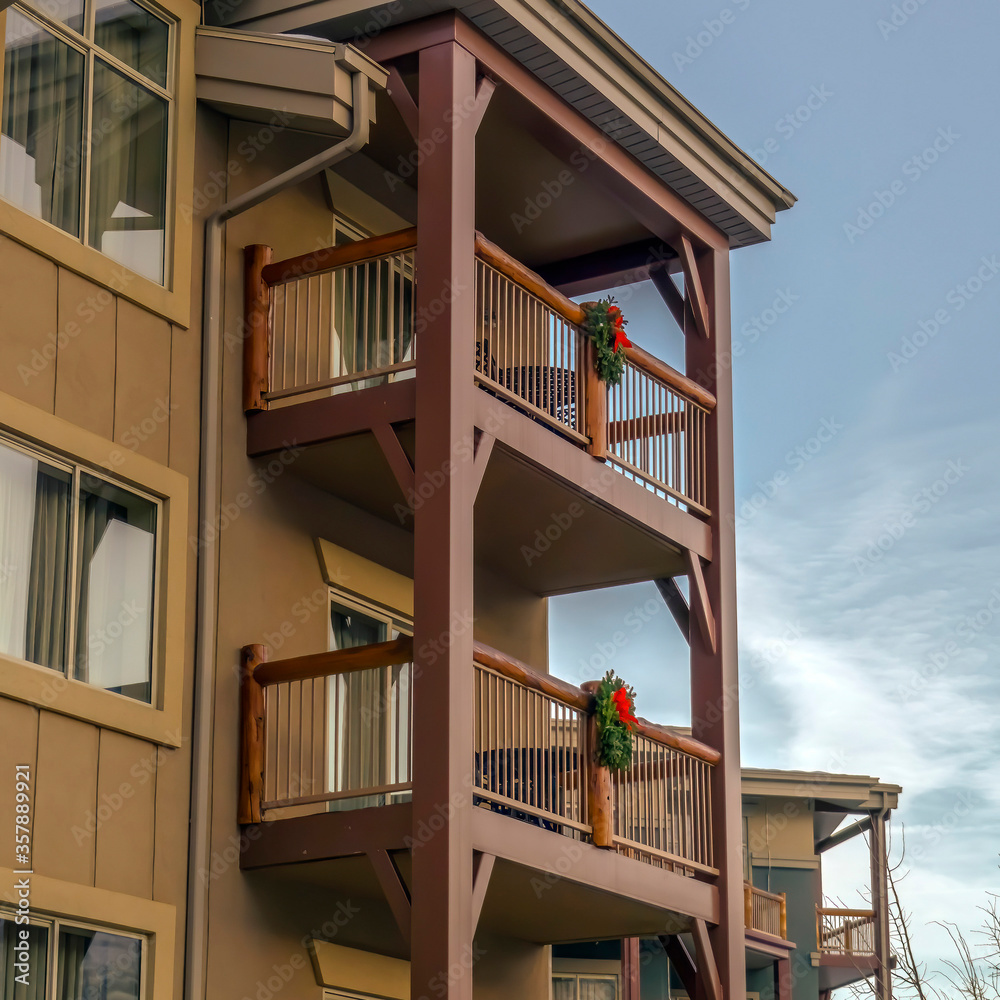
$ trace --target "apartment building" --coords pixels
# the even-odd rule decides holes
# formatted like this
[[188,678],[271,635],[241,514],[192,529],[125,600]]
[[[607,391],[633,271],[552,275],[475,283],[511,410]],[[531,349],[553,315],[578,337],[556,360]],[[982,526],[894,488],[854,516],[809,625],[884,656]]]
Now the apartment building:
[[[4,814],[27,818],[2,832],[4,990],[14,997],[493,997],[551,995],[557,945],[663,936],[687,947],[696,988],[714,1000],[745,992],[746,948],[736,661],[728,254],[768,238],[775,214],[795,201],[582,5],[552,0],[236,2],[26,0],[7,7],[0,163],[0,273],[8,284],[0,338],[0,591],[7,614],[0,663]],[[631,767],[614,771],[595,762],[594,685],[549,676],[548,596],[654,579],[690,644],[691,733],[638,720]],[[617,385],[599,378],[584,303],[615,287],[623,306],[641,281],[656,287],[683,372],[642,349],[643,330],[630,325]],[[638,972],[621,980],[621,997],[638,997]]]

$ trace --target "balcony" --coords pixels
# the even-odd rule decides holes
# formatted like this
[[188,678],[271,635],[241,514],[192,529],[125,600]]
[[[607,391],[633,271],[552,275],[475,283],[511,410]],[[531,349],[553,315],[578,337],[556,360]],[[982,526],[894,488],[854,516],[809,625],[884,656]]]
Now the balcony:
[[787,940],[786,898],[784,893],[775,894],[753,886],[749,883],[744,883],[744,898],[745,926],[747,930],[785,941]]
[[[649,546],[650,510],[654,529],[707,558],[708,485],[706,469],[707,424],[716,399],[699,385],[636,346],[630,349],[620,385],[608,388],[595,374],[582,308],[478,233],[475,245],[475,368],[468,373],[480,388],[476,427],[491,423],[501,447],[490,460],[502,465],[501,452],[522,462],[517,497],[537,496],[541,486],[524,478],[525,457],[548,477],[572,484],[595,479],[595,470],[610,467],[625,484],[593,488],[593,508],[612,506],[643,522],[644,540],[614,539],[615,547],[646,548],[644,578],[684,571],[664,548],[653,567]],[[248,413],[248,451],[259,456],[293,440],[322,446],[326,472],[309,459],[296,465],[319,481],[328,480],[331,462],[351,460],[365,464],[365,488],[349,485],[346,499],[388,518],[407,497],[389,473],[399,454],[384,462],[375,441],[359,442],[369,428],[358,412],[366,408],[388,422],[412,465],[413,419],[412,386],[423,323],[415,304],[417,229],[408,229],[277,262],[270,261],[270,248],[257,245],[245,248],[244,410]],[[548,496],[539,509],[541,525],[579,495]],[[537,587],[540,593],[566,590],[573,582],[570,572]],[[509,509],[511,495],[487,492],[483,508]],[[621,567],[608,568],[603,578],[585,582],[589,585],[625,582]],[[506,539],[483,538],[494,556],[509,547]],[[597,458],[607,466],[582,465],[572,452]],[[563,443],[545,442],[527,423],[542,428]]]
[[[613,937],[671,925],[662,911],[676,909],[679,928],[692,916],[717,920],[711,836],[711,782],[718,753],[692,739],[642,720],[633,734],[633,762],[630,770],[614,773],[593,763],[592,750],[596,736],[592,694],[477,643],[474,655],[474,724],[469,799],[483,836],[493,836],[494,848],[511,865],[503,891],[526,896],[516,906],[508,899],[493,920],[509,917],[523,935],[528,897],[540,940],[580,940],[597,933]],[[324,851],[344,830],[365,822],[382,837],[398,827],[399,843],[385,843],[401,871],[408,871],[409,803],[412,791],[412,639],[405,637],[388,642],[266,663],[261,645],[243,649],[240,823],[257,825],[248,867],[277,864],[274,853],[259,861],[267,830],[275,831],[289,860],[307,860],[310,848],[294,848],[286,831],[310,830],[304,842],[318,843],[322,823]],[[618,908],[588,906],[602,889],[612,894],[628,884],[635,886]],[[579,900],[554,891],[561,878],[563,893],[573,883],[587,888]],[[555,918],[567,927],[550,933],[545,922]],[[601,876],[587,876],[588,864],[603,865]],[[346,848],[344,854],[357,854],[377,845]],[[606,928],[593,920],[617,921]]]

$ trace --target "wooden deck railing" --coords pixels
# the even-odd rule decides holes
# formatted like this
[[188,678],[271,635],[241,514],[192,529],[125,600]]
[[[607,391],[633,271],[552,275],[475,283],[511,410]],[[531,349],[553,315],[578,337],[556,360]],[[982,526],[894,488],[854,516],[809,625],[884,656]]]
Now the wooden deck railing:
[[[720,754],[696,741],[640,719],[634,735],[633,767],[617,775],[594,763],[595,730],[591,684],[581,688],[536,671],[491,647],[474,643],[474,800],[498,812],[685,874],[713,877],[710,773]],[[289,814],[277,810],[358,807],[400,801],[412,790],[412,637],[267,663],[263,645],[245,646],[242,653],[239,822],[246,824]]]
[[750,883],[744,883],[745,928],[769,934],[782,939],[787,939],[786,897],[784,893],[778,894],[772,893],[751,885]]
[[[477,232],[475,243],[476,383],[665,498],[701,516],[709,513],[706,450],[708,420],[716,401],[704,388],[639,347],[630,347],[621,384],[610,388],[597,378],[591,345],[583,330],[586,310]],[[291,398],[363,388],[413,375],[416,346],[415,298],[417,229],[411,228],[272,263],[270,248],[256,244],[245,248],[244,410],[251,412]]]
[[829,908],[817,907],[817,936],[818,950],[823,954],[870,957],[875,955],[875,910]]

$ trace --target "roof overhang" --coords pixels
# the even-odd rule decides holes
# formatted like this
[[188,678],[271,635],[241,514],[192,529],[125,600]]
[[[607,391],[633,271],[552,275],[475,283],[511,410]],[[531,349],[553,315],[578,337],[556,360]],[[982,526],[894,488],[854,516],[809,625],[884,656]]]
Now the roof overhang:
[[397,0],[375,6],[368,0],[311,0],[289,7],[288,0],[244,0],[239,4],[206,4],[206,13],[226,24],[271,32],[309,32],[364,48],[391,27],[456,10],[678,194],[727,236],[731,248],[767,240],[777,212],[792,206],[796,198],[731,141],[578,0]]
[[742,773],[742,792],[745,797],[766,797],[803,798],[815,800],[820,808],[825,804],[846,812],[864,812],[877,809],[893,809],[897,807],[901,786],[883,783],[877,778],[871,776],[782,770],[743,768]]

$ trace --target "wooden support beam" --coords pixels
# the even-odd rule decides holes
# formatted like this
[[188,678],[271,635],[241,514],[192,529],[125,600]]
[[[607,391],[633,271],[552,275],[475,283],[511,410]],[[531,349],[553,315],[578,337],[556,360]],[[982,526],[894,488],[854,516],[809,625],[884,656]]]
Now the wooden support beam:
[[833,834],[818,842],[815,847],[815,853],[820,854],[854,837],[871,829],[872,825],[872,817],[868,816]]
[[650,279],[662,298],[682,333],[685,332],[685,304],[683,295],[676,285],[665,267],[651,269],[649,275]]
[[419,129],[419,110],[409,90],[406,86],[397,68],[393,66],[389,68],[387,86],[387,92],[407,128],[414,140],[418,139]]
[[694,1000],[696,995],[697,983],[695,964],[682,938],[677,935],[660,935],[659,939],[664,948],[673,969],[677,974],[690,1000]]
[[411,898],[393,857],[384,848],[367,852],[368,856],[404,941],[409,943],[411,935]]
[[469,122],[477,133],[496,87],[496,83],[490,78],[485,76],[479,80],[477,87],[474,108]]
[[721,982],[714,954],[709,937],[706,923],[703,919],[697,918],[693,921],[692,930],[696,952],[695,959],[698,985],[703,992],[706,1000],[723,1000]]
[[473,858],[472,925],[474,935],[477,928],[489,883],[496,859],[495,855],[483,852],[473,851]]
[[685,279],[685,286],[686,296],[691,306],[696,327],[701,335],[708,340],[710,336],[710,323],[708,307],[704,288],[693,248],[687,236],[681,236],[681,258]]
[[688,572],[691,607],[694,613],[704,645],[710,653],[715,654],[717,647],[716,622],[709,598],[699,556],[689,550],[685,550],[685,560]]
[[479,434],[475,447],[473,466],[472,485],[473,495],[477,496],[496,440],[495,436],[482,430]]
[[375,437],[405,498],[412,497],[415,483],[414,469],[395,431],[389,423],[379,423],[374,425],[372,429]]
[[690,644],[690,608],[675,579],[671,578],[662,578],[655,581],[656,586],[682,634]]

